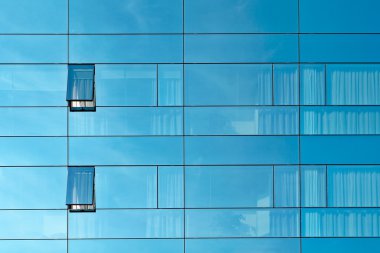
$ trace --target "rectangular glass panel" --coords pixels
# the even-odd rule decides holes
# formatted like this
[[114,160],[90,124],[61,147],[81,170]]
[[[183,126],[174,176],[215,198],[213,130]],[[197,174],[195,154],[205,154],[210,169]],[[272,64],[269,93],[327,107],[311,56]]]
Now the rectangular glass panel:
[[225,136],[223,137],[186,137],[185,145],[186,157],[186,164],[195,165],[245,164],[294,164],[298,163],[298,137],[282,136],[275,137],[271,136]]
[[272,166],[186,166],[186,208],[213,208],[246,207],[269,207],[273,206],[272,200],[273,192],[273,183]]
[[158,166],[158,208],[184,208],[184,166]]
[[222,209],[216,210],[206,209],[200,210],[192,209],[186,211],[186,237],[196,237],[194,238],[211,237],[294,237],[299,236],[299,209],[281,209],[276,209]]
[[364,249],[366,253],[375,253],[378,251],[378,247],[380,243],[380,238],[306,238],[302,240],[302,253],[318,253],[322,252],[327,253],[338,253],[336,252],[352,253],[363,252]]
[[142,167],[96,167],[96,204],[97,208],[157,208],[157,170],[156,166],[148,167]]
[[27,252],[30,253],[67,253],[67,240],[0,240],[0,252],[13,253]]
[[168,65],[160,64],[158,67],[158,106],[179,106],[183,105],[183,65],[176,64],[172,64]]
[[95,65],[68,65],[68,75],[67,96],[66,100],[71,101],[89,101],[94,100],[94,85]]
[[339,207],[380,207],[380,166],[363,166],[358,165],[354,166],[328,166],[328,187],[329,191],[328,202],[328,206]]
[[275,64],[274,67],[273,79],[274,83],[273,82],[274,92],[273,90],[274,98],[274,102],[273,100],[274,105],[299,105],[299,81],[298,65],[294,64]]
[[66,204],[69,205],[94,205],[94,185],[95,167],[68,167],[67,187]]
[[297,35],[272,35],[252,34],[218,35],[215,34],[211,35],[185,35],[185,62],[190,63],[209,63],[213,62],[218,63],[242,63],[257,62],[261,63],[268,62],[295,62],[298,60],[297,43],[298,45]]
[[296,207],[300,206],[299,203],[299,166],[295,165],[291,166],[274,166],[274,202],[275,200],[274,207]]
[[300,81],[301,89],[300,96],[301,96],[300,100],[302,105],[325,105],[325,75],[326,77],[325,69],[325,65],[321,64],[300,64],[300,73],[301,83]]
[[189,64],[185,66],[185,105],[270,105],[272,104],[272,70],[271,65],[267,64]]
[[[110,36],[102,35],[70,35],[70,62],[75,63],[153,63],[179,63],[183,62],[182,57],[182,40],[183,42],[182,35],[142,35],[138,36],[128,35],[114,35]],[[0,57],[0,62],[2,58]]]
[[161,210],[157,209],[153,210],[142,209],[138,210],[97,210],[96,212],[88,213],[69,213],[69,236],[71,239],[76,238],[179,238],[183,237],[183,210]]
[[302,207],[326,207],[326,190],[327,192],[326,183],[326,165],[311,165],[309,166],[301,166],[301,175],[302,179],[301,184],[301,201]]

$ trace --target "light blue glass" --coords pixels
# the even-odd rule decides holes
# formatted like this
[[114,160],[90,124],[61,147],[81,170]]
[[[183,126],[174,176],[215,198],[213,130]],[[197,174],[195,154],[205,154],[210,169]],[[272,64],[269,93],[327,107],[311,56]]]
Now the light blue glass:
[[67,62],[67,36],[51,35],[0,35],[0,56],[0,63],[63,63]]
[[186,164],[193,165],[198,165],[245,164],[294,164],[298,163],[298,137],[288,136],[243,136],[225,136],[223,137],[186,137],[185,145],[186,159]]
[[380,105],[380,86],[378,85],[380,82],[380,64],[329,64],[327,67],[327,104],[332,105]]
[[273,206],[272,200],[273,198],[273,171],[272,166],[186,166],[186,208],[219,208],[242,207],[269,207]]
[[380,136],[301,136],[301,163],[304,164],[380,164],[380,157],[378,153],[378,146],[380,142]]
[[182,135],[182,108],[174,107],[97,107],[96,113],[88,112],[84,112],[80,113],[72,112],[69,115],[70,129],[70,136],[90,136],[95,135],[99,136],[120,135]]
[[73,165],[176,165],[183,164],[182,157],[182,137],[70,137],[70,164]]
[[67,95],[66,100],[71,101],[90,101],[94,100],[94,83],[95,65],[86,65],[80,64],[82,65],[68,65],[68,76]]
[[162,0],[158,1],[144,0],[135,1],[123,0],[110,0],[106,2],[99,0],[84,0],[80,1],[74,1],[70,2],[70,33],[121,33],[182,33],[182,0]]
[[136,64],[130,65],[105,65],[101,64],[96,66],[96,100],[98,106],[157,106],[157,69],[156,65],[140,65]]
[[67,108],[61,107],[42,107],[38,108],[34,107],[2,107],[0,110],[1,119],[0,130],[0,136],[67,136]]
[[311,165],[309,166],[301,166],[301,203],[302,207],[326,207],[326,190],[327,192],[326,183],[326,165]]
[[61,208],[66,209],[65,200],[66,189],[67,171],[67,167],[0,167],[0,209],[56,209]]
[[297,32],[297,1],[293,0],[287,1],[276,0],[256,1],[214,0],[202,1],[204,0],[193,0],[191,1],[185,1],[185,31],[189,33],[278,33],[286,33]]
[[67,187],[66,202],[67,205],[92,205],[95,203],[94,198],[94,185],[95,167],[68,167]]
[[40,33],[67,33],[68,21],[67,17],[68,9],[68,2],[64,0],[49,1],[43,0],[27,1],[29,0],[14,0],[12,1],[1,1],[0,17],[0,33],[18,33],[22,34],[29,33],[27,34]]
[[302,210],[302,236],[307,237],[379,237],[380,233],[380,210],[373,208],[365,209],[367,208],[329,208],[324,209],[318,208],[316,209],[310,208]]
[[355,166],[328,166],[328,205],[334,207],[380,207],[380,166],[363,166],[357,165]]
[[110,36],[102,35],[70,35],[70,62],[73,63],[182,63],[182,35],[141,35],[137,36],[129,35],[114,35]]
[[302,239],[302,253],[318,253],[322,252],[327,253],[353,253],[362,252],[365,248],[365,252],[370,253],[374,253],[378,251],[378,246],[380,243],[380,238],[307,238]]
[[25,252],[32,253],[67,253],[67,240],[0,240],[0,252],[15,253]]
[[299,236],[299,210],[290,208],[282,209],[276,209],[202,209],[194,209],[186,210],[186,237],[193,237],[197,238],[208,237],[279,237],[294,237]]
[[69,253],[81,253],[85,252],[100,253],[110,253],[108,252],[117,253],[133,252],[146,253],[164,252],[167,253],[183,253],[183,244],[184,244],[182,239],[126,239],[124,240],[120,239],[116,240],[108,239],[101,240],[71,240],[69,243]]
[[272,67],[268,64],[189,64],[185,66],[185,105],[270,105],[272,104]]
[[327,34],[322,35],[320,34],[316,35],[310,34],[300,35],[300,40],[301,62],[369,62],[378,62],[380,57],[380,50],[378,50],[378,46],[380,43],[380,34],[343,34],[339,35]]
[[0,210],[0,225],[2,229],[0,231],[0,239],[66,239],[67,235],[67,210]]
[[183,105],[183,65],[177,64],[170,64],[166,65],[161,63],[158,67],[158,106],[179,106]]
[[157,169],[155,165],[151,167],[96,167],[96,208],[157,208]]
[[294,64],[275,64],[274,67],[273,79],[273,83],[274,91],[273,90],[274,98],[274,102],[273,100],[274,105],[299,105],[299,81],[298,65]]
[[40,166],[63,165],[67,164],[67,137],[4,137],[0,139],[0,164],[3,166]]
[[299,179],[299,166],[295,165],[291,166],[274,166],[274,207],[296,207],[300,206],[299,201],[299,184],[300,186]]
[[65,101],[67,82],[67,66],[63,65],[0,65],[0,106],[67,106],[67,102]]
[[298,60],[297,43],[298,45],[297,35],[270,35],[252,34],[218,35],[215,34],[211,35],[185,35],[185,62],[190,63],[245,63],[256,62],[260,63],[269,62],[295,62]]
[[348,6],[346,0],[323,0],[316,2],[312,0],[304,0],[300,6],[300,12],[302,13],[300,23],[301,32],[310,33],[379,33],[380,29],[377,22],[378,13],[377,10],[380,9],[380,5],[378,1],[368,0],[352,0]]
[[184,170],[183,166],[158,166],[158,208],[184,208]]
[[214,253],[230,253],[234,252],[245,253],[259,252],[272,253],[296,253],[300,252],[300,244],[299,239],[289,238],[246,238],[242,239],[238,238],[229,239],[225,238],[220,238],[216,239],[188,239],[186,242],[186,253],[197,253],[201,252]]
[[300,100],[302,105],[325,105],[325,65],[321,64],[300,64],[300,77],[301,81],[300,82],[301,88],[300,96],[301,96]]
[[340,134],[350,135],[373,134],[380,134],[380,108],[375,106],[362,106],[358,107],[352,106],[329,106],[313,107],[307,106],[309,107],[301,107],[301,133],[314,135],[329,134],[339,135]]
[[69,238],[179,238],[183,237],[183,210],[154,209],[154,210],[143,209],[127,210],[98,210],[96,212],[88,213],[69,213]]

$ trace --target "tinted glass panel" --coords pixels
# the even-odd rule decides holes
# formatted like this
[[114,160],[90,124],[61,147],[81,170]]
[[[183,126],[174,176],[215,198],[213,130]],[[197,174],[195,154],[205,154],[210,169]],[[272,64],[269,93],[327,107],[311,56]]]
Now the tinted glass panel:
[[67,100],[82,101],[94,100],[94,85],[95,65],[69,65],[68,70],[68,77],[67,96]]
[[94,195],[94,181],[95,171],[94,167],[69,167],[68,170],[67,187],[66,204],[81,205],[92,205],[94,202],[93,193]]
[[67,253],[67,242],[64,240],[0,240],[0,252],[15,253],[25,252],[32,253]]
[[301,175],[302,179],[301,184],[301,191],[302,189],[301,196],[301,203],[303,207],[322,207],[326,206],[326,166],[320,166],[315,165],[311,166],[301,166]]
[[183,65],[172,64],[168,65],[162,65],[158,65],[158,106],[179,106],[183,104]]
[[307,253],[318,253],[322,252],[327,253],[353,253],[362,252],[365,247],[365,252],[370,253],[374,253],[378,251],[378,246],[380,243],[380,238],[309,238],[307,239],[302,239],[302,252]]
[[299,166],[274,166],[274,197],[275,201],[274,205],[277,207],[295,207],[299,206]]
[[301,86],[301,90],[300,94],[301,98],[301,105],[325,105],[325,65],[319,64],[301,64],[301,71],[300,76],[301,80],[300,84]]
[[158,182],[158,208],[183,208],[184,204],[184,170],[183,166],[158,166],[158,177],[159,175]]
[[298,71],[298,65],[292,64],[275,64],[274,67],[274,92],[273,90],[274,96],[274,105],[298,105],[299,90],[298,88],[299,84],[298,77],[299,76]]

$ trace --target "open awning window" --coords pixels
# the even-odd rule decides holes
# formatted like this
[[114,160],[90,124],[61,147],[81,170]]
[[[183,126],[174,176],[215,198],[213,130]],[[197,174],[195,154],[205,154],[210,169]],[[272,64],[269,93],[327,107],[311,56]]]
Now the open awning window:
[[68,170],[67,188],[66,203],[70,211],[95,211],[95,194],[94,189],[95,173],[95,167],[69,167]]

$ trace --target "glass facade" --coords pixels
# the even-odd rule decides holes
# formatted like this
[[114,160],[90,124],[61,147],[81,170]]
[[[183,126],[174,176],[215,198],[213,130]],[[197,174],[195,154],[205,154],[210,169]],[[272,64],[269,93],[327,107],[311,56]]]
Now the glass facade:
[[[110,252],[221,253],[355,253],[359,252],[378,253],[380,245],[380,89],[380,22],[378,18],[380,2],[373,0],[134,0],[0,0],[0,252],[19,253],[106,253]],[[67,101],[94,101],[93,111],[73,111]],[[70,212],[65,201],[72,205],[95,204],[93,212]],[[91,175],[69,174],[70,168],[91,168]]]

